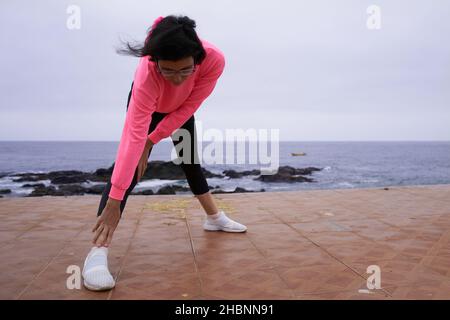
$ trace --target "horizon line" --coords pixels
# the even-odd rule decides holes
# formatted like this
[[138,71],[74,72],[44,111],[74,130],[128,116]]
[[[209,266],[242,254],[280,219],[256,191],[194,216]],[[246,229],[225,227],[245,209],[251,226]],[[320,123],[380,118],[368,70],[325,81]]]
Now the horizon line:
[[[450,142],[450,140],[279,140],[279,142]],[[119,143],[121,140],[0,140],[0,142],[114,142]],[[243,142],[241,141],[248,142],[259,142],[256,140],[226,140],[220,139],[222,140],[201,140],[204,142],[219,142],[236,141]],[[161,140],[160,142],[172,143],[171,141],[165,140]],[[270,140],[264,140],[267,141],[272,141]]]

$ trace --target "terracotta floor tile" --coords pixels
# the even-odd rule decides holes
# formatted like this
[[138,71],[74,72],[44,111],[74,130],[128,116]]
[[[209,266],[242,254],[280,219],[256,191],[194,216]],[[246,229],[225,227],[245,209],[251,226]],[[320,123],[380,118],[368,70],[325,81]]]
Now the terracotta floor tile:
[[267,270],[243,270],[237,273],[232,271],[201,272],[200,276],[202,280],[202,287],[204,291],[215,296],[220,296],[224,297],[230,294],[229,292],[225,292],[227,289],[236,285],[240,287],[245,287],[247,292],[254,291],[258,292],[267,298],[272,294],[275,296],[288,298],[293,296],[293,292],[278,274],[278,273],[273,270],[265,269]]
[[151,271],[158,271],[162,273],[171,272],[186,272],[191,273],[196,272],[194,258],[192,253],[186,253],[164,254],[159,253],[157,254],[140,255],[136,254],[128,254],[123,261],[123,267],[124,271],[127,270],[133,274],[142,274]]
[[386,299],[390,300],[392,299],[389,295],[382,291],[374,289],[374,290],[365,291],[360,292],[359,290],[341,291],[336,291],[317,293],[298,295],[295,298],[299,300],[386,300]]
[[[192,195],[130,196],[124,216],[115,232],[108,259],[111,272],[117,279],[116,288],[105,292],[92,292],[83,288],[71,290],[67,288],[67,266],[82,268],[86,255],[92,246],[93,235],[90,229],[94,225],[100,197],[96,195],[82,196],[2,199],[0,211],[0,282],[2,299],[177,299],[183,300],[228,299],[450,299],[450,185],[438,185],[359,189],[315,190],[215,195],[218,206],[234,219],[248,226],[247,233],[207,232],[201,227],[206,217],[200,204]],[[380,266],[382,290],[367,290],[368,265]]]
[[226,238],[220,239],[214,238],[214,236],[206,236],[204,237],[196,237],[192,238],[193,244],[195,251],[199,253],[206,252],[215,252],[218,254],[225,251],[241,251],[249,249],[251,250],[255,248],[251,240],[247,236],[241,237],[233,237],[231,236]]
[[200,282],[197,274],[196,273],[180,271],[171,271],[162,273],[155,270],[154,271],[135,274],[135,276],[128,275],[126,278],[120,277],[120,280],[117,284],[112,293],[112,299],[123,299],[127,296],[137,296],[141,299],[155,299],[159,300],[170,299],[189,299],[189,298],[200,295]]
[[247,250],[233,251],[226,251],[218,252],[215,250],[208,250],[203,252],[196,250],[196,263],[200,272],[211,272],[224,269],[237,268],[241,268],[249,270],[264,269],[270,267],[263,255],[257,249],[245,249]]
[[448,283],[438,283],[431,285],[405,286],[398,287],[396,288],[392,288],[391,293],[393,299],[410,300],[430,300],[434,299],[443,300],[449,300],[450,285]]
[[324,265],[334,263],[336,260],[324,251],[315,245],[310,244],[308,245],[304,245],[294,248],[290,248],[289,251],[277,249],[266,249],[262,251],[268,262],[273,265],[277,267],[294,267],[303,266]]
[[356,291],[367,282],[344,265],[337,262],[326,264],[327,265],[320,265],[296,267],[286,267],[278,268],[277,271],[287,284],[289,288],[293,290],[296,296],[299,295],[324,292],[339,291],[347,291],[352,289]]

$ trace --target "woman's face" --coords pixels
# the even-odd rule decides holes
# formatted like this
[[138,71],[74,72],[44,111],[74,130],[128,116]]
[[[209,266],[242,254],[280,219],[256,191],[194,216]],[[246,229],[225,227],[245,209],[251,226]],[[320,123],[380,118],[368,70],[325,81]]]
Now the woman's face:
[[175,61],[167,60],[157,60],[157,66],[163,77],[169,81],[173,84],[177,86],[183,83],[195,70],[194,60],[192,56]]

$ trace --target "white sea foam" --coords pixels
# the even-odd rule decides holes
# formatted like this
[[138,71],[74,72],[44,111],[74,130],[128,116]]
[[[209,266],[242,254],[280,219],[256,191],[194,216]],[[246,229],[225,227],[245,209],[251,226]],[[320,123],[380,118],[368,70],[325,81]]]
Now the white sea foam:
[[[17,190],[21,191],[22,190],[33,190],[33,187],[30,187],[22,188],[22,185],[29,184],[37,184],[41,183],[47,186],[51,185],[51,182],[48,178],[47,180],[29,181],[14,182],[13,179],[18,179],[18,177],[17,177],[5,176],[7,177],[0,178],[0,189],[11,189],[12,192],[16,192]],[[25,192],[21,192],[19,193],[23,193]]]
[[354,186],[354,184],[347,182],[340,182],[335,185],[345,187],[349,187],[353,188]]
[[150,188],[163,186],[165,185],[174,183],[179,181],[181,180],[173,180],[155,179],[149,179],[151,180],[146,180],[139,182],[136,186],[136,187],[143,188]]

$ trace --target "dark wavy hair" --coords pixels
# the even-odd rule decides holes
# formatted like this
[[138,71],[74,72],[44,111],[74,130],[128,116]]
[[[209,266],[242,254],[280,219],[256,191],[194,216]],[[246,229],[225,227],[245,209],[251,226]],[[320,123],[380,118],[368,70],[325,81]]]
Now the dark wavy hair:
[[206,58],[206,53],[198,36],[195,30],[196,26],[195,21],[186,16],[180,16],[171,15],[164,17],[153,30],[151,26],[147,31],[147,36],[144,44],[138,44],[133,45],[125,41],[126,48],[120,48],[115,51],[119,54],[126,55],[131,55],[137,57],[149,56],[149,61],[166,60],[175,61],[192,56],[194,60],[194,64],[200,64]]

